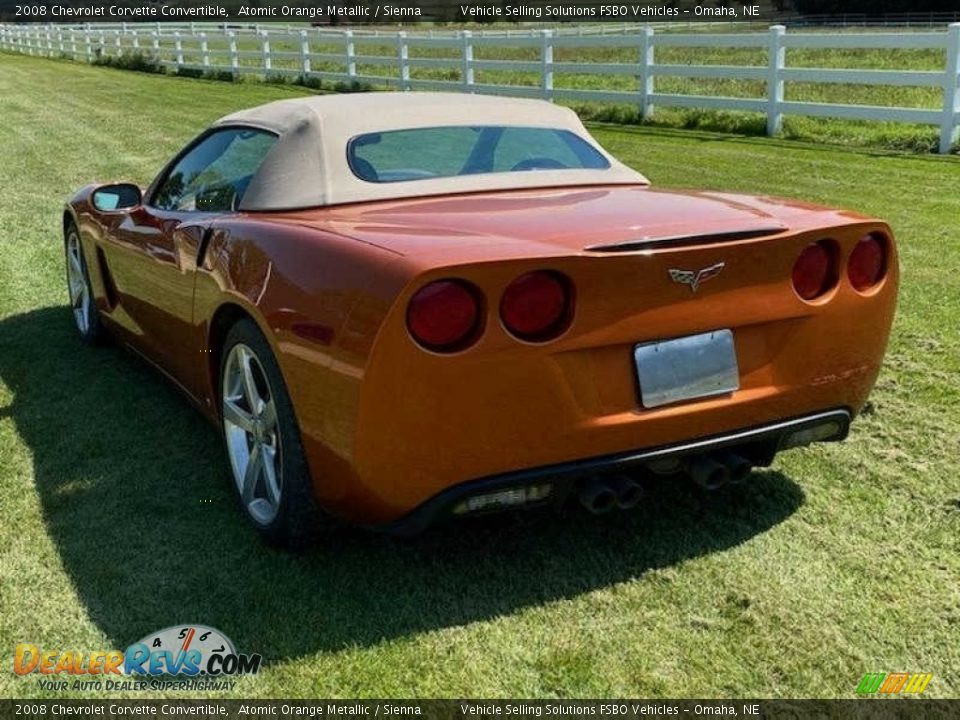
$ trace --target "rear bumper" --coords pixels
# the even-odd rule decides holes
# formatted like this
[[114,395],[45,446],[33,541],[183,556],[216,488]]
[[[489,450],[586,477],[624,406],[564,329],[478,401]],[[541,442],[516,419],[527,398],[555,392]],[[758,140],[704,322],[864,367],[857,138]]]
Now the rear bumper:
[[656,462],[668,461],[725,449],[735,449],[759,465],[768,465],[778,451],[798,446],[790,442],[799,433],[819,428],[825,434],[814,441],[839,442],[847,437],[852,416],[848,409],[839,408],[795,418],[658,447],[614,454],[528,469],[465,482],[439,492],[399,519],[372,529],[403,535],[415,534],[438,522],[458,516],[456,509],[471,498],[549,485],[550,493],[541,499],[516,505],[504,503],[470,513],[471,516],[520,507],[527,508],[563,505],[582,479],[601,473],[609,473],[634,469]]

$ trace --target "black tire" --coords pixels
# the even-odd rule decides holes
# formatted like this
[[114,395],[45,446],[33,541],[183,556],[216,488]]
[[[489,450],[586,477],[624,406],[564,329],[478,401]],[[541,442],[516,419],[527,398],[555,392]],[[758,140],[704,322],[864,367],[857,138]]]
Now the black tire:
[[[220,403],[221,433],[224,440],[228,464],[238,504],[247,518],[264,540],[273,545],[291,549],[303,548],[332,527],[333,523],[317,504],[296,418],[280,369],[269,344],[257,325],[247,318],[238,321],[230,328],[222,348],[219,372],[218,398]],[[234,424],[229,434],[224,401],[229,359],[235,350],[241,353],[250,350],[263,372],[257,371],[258,379],[265,378],[267,385],[258,390],[262,396],[271,398],[275,406],[276,424],[272,437],[276,441],[274,473],[279,487],[279,502],[272,505],[276,514],[268,520],[256,514],[245,499],[240,485],[245,481],[240,478],[231,451],[231,436],[237,443],[240,433]],[[244,442],[255,444],[258,440],[252,433],[244,433]],[[265,489],[266,477],[262,475],[258,483]]]
[[[74,322],[81,340],[88,345],[97,345],[104,341],[107,334],[100,317],[96,304],[89,272],[78,229],[71,221],[66,227],[64,237],[64,245],[67,283],[68,289],[68,305],[74,317]],[[86,302],[82,302],[82,297],[78,300],[75,291],[77,283],[82,283],[86,297]]]

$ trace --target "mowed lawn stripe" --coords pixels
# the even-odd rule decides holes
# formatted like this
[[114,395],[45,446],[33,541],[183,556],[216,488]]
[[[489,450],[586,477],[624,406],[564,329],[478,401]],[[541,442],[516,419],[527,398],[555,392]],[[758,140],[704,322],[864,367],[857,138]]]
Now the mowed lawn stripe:
[[[659,483],[638,511],[602,517],[505,516],[443,528],[410,542],[351,532],[301,555],[280,554],[260,544],[234,507],[218,435],[155,373],[117,348],[86,349],[76,339],[65,303],[60,216],[65,198],[86,182],[127,179],[146,184],[165,160],[213,119],[236,109],[304,92],[293,88],[160,77],[0,53],[0,448],[0,648],[26,641],[61,650],[123,649],[151,631],[181,623],[207,623],[225,632],[241,651],[264,654],[264,670],[224,697],[351,697],[852,696],[864,672],[932,672],[926,696],[957,696],[960,659],[960,360],[960,245],[956,238],[958,160],[947,158],[855,152],[782,141],[650,128],[592,127],[604,146],[662,186],[690,186],[778,195],[850,207],[889,219],[900,241],[904,288],[887,361],[868,410],[845,443],[789,453],[742,485],[707,497],[682,484]],[[0,674],[0,697],[61,697],[9,672]],[[76,692],[79,697],[134,695],[129,691]]]

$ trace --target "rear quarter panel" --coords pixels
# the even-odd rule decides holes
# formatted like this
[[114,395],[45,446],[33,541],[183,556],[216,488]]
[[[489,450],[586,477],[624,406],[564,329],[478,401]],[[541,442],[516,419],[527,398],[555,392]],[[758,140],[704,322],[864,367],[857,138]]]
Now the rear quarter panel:
[[334,513],[355,485],[352,469],[353,446],[360,391],[368,359],[384,317],[409,276],[395,253],[331,233],[274,223],[251,216],[216,224],[197,277],[195,295],[195,321],[200,353],[197,368],[204,376],[201,383],[208,414],[218,420],[220,347],[217,327],[221,313],[233,314],[238,307],[255,320],[273,348],[294,407],[318,499]]

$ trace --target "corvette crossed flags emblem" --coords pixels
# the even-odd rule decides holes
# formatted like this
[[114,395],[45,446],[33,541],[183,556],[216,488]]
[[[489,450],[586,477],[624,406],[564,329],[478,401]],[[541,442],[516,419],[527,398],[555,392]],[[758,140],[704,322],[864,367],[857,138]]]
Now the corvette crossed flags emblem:
[[692,292],[696,292],[702,283],[714,278],[722,271],[725,266],[725,262],[719,262],[713,265],[697,270],[669,269],[668,271],[670,276],[673,281],[681,284],[689,285]]

